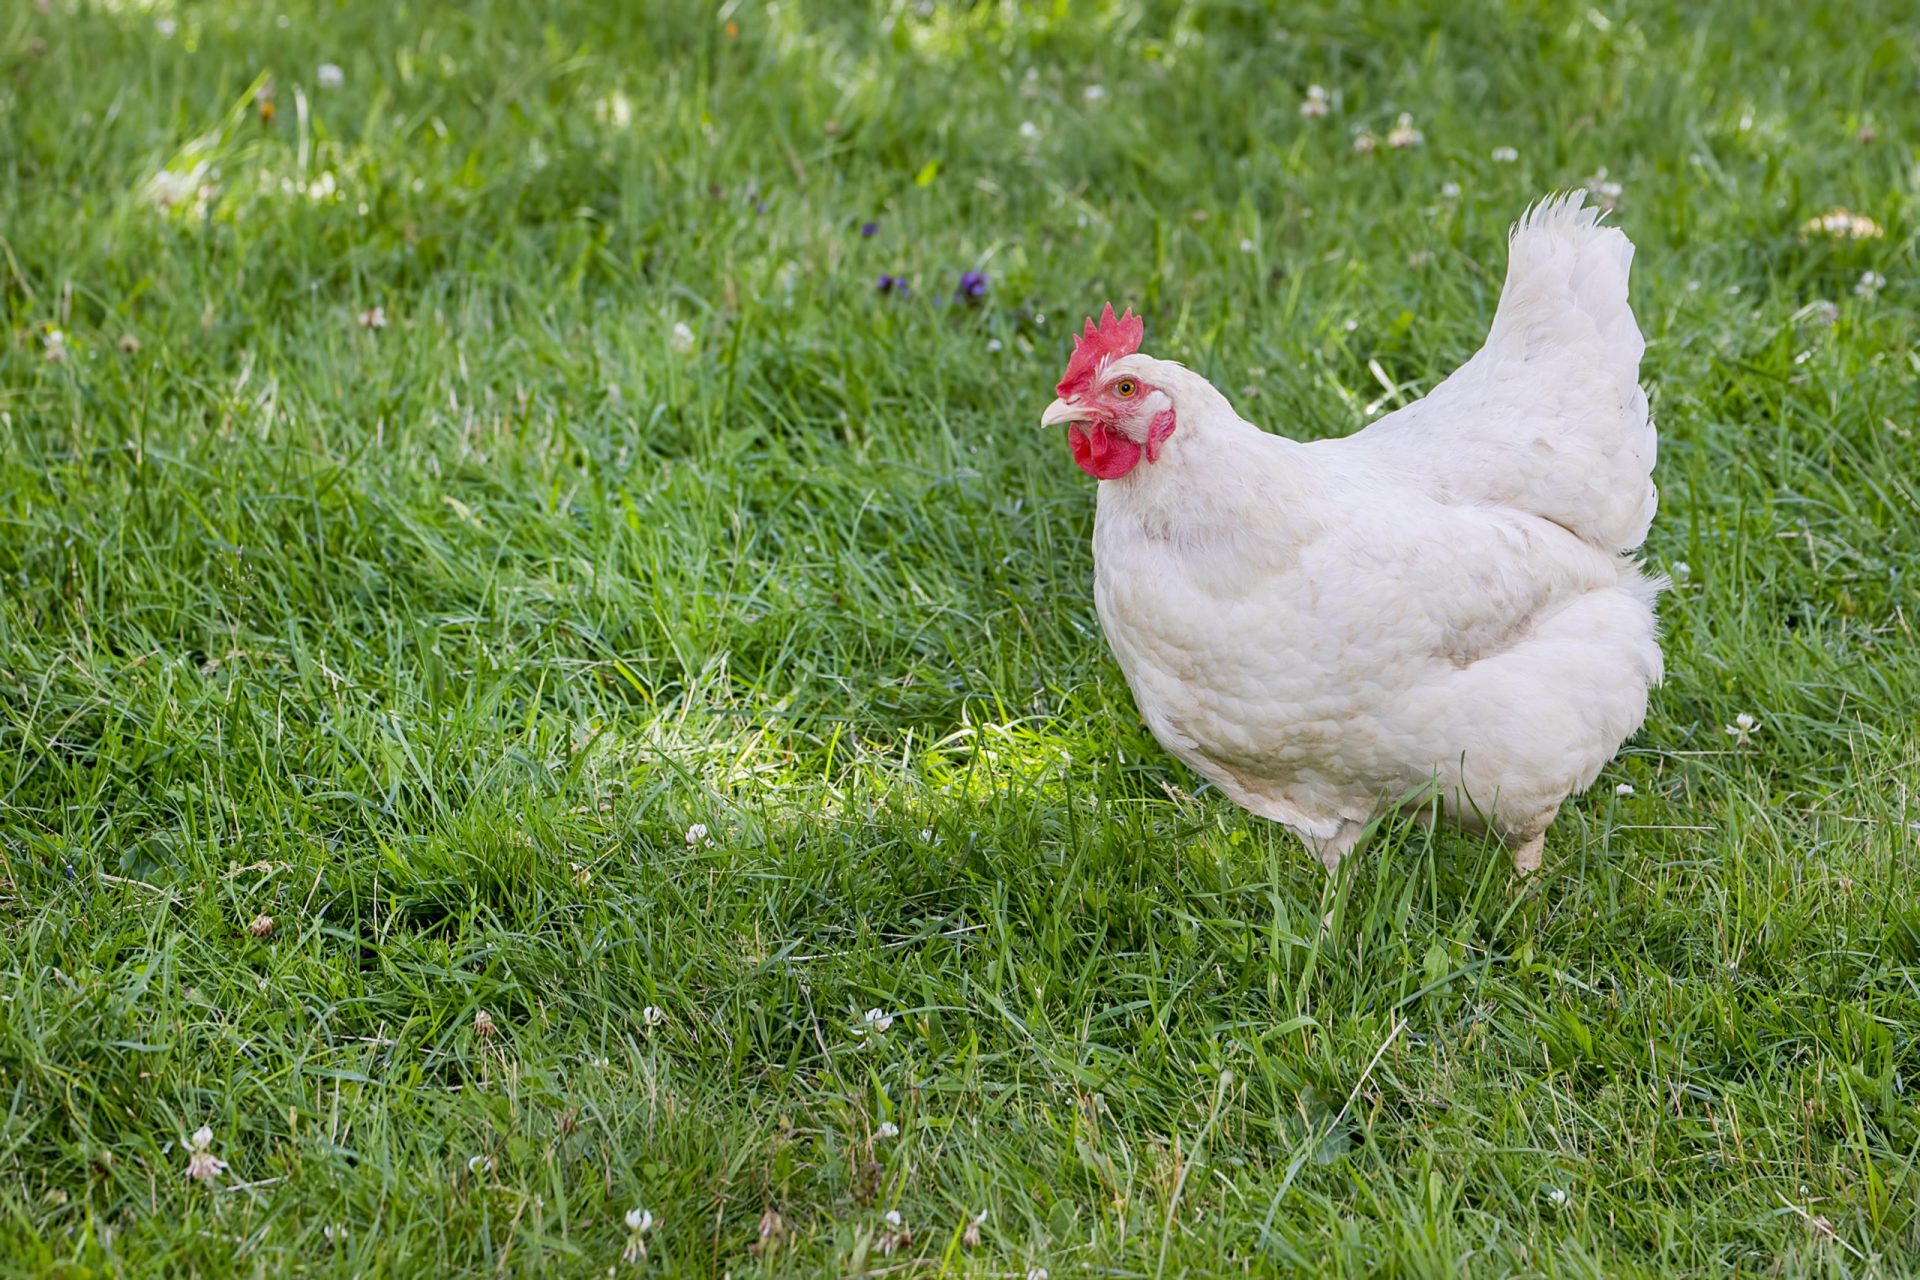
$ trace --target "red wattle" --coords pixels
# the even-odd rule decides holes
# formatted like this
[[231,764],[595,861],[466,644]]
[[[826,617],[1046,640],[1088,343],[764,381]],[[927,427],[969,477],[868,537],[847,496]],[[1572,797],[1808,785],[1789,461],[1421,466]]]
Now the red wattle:
[[1116,479],[1125,475],[1137,465],[1143,453],[1142,446],[1113,432],[1100,423],[1075,424],[1069,430],[1069,442],[1075,463],[1089,475],[1102,480]]

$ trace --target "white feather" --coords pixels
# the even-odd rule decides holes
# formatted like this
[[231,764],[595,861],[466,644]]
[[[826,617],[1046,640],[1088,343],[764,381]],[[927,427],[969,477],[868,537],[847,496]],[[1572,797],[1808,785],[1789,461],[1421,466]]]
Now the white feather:
[[1628,303],[1628,277],[1634,248],[1620,230],[1601,226],[1578,192],[1543,201],[1528,212],[1512,233],[1507,278],[1487,341],[1479,352],[1423,399],[1381,419],[1351,439],[1446,501],[1498,503],[1555,521],[1594,545],[1615,551],[1630,551],[1643,543],[1658,502],[1651,478],[1658,442],[1637,370],[1645,345]]
[[1137,355],[1118,360],[1108,374],[1134,373],[1174,406],[1178,426],[1157,460],[1101,485],[1095,530],[1096,600],[1106,634],[1150,727],[1163,745],[1248,809],[1289,825],[1325,854],[1390,805],[1436,795],[1455,821],[1494,830],[1517,845],[1538,837],[1566,797],[1586,788],[1644,717],[1649,689],[1662,675],[1652,602],[1659,588],[1621,554],[1641,542],[1654,512],[1654,433],[1636,377],[1643,344],[1625,297],[1631,245],[1571,197],[1542,203],[1516,229],[1506,287],[1485,348],[1429,396],[1350,438],[1301,444],[1248,425],[1206,380],[1177,365]]

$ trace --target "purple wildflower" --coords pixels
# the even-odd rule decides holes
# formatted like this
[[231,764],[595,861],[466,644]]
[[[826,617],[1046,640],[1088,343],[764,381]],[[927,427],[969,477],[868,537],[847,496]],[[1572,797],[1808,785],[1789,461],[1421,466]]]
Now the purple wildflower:
[[883,294],[897,294],[901,296],[911,295],[911,289],[906,276],[882,275],[877,280],[877,290]]
[[975,302],[984,296],[988,287],[988,277],[978,270],[970,270],[963,273],[960,279],[956,300]]
[[763,215],[767,212],[769,205],[767,201],[761,200],[755,205],[755,211],[757,215]]
[[860,228],[860,235],[864,238],[872,238],[879,230],[877,221],[866,221]]

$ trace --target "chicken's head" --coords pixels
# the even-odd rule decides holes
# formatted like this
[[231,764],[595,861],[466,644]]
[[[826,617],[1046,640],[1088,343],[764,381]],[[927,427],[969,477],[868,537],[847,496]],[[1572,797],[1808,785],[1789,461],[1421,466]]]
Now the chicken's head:
[[1069,444],[1077,466],[1099,480],[1114,480],[1129,474],[1144,458],[1149,463],[1157,462],[1163,442],[1174,432],[1176,421],[1171,397],[1150,382],[1152,361],[1144,357],[1132,359],[1143,338],[1143,321],[1129,310],[1117,319],[1109,303],[1100,321],[1086,320],[1084,334],[1075,336],[1072,357],[1056,389],[1058,397],[1043,415],[1042,426],[1069,425]]

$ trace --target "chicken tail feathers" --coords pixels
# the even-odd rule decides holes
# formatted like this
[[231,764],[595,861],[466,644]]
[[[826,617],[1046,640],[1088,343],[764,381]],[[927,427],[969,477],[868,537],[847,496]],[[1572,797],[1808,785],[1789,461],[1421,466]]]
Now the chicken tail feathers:
[[1628,303],[1628,280],[1635,249],[1620,229],[1600,225],[1602,211],[1583,205],[1585,192],[1579,190],[1542,199],[1528,210],[1511,231],[1508,273],[1487,346],[1509,349],[1523,358],[1541,343],[1560,343],[1589,335],[1567,331],[1585,320],[1597,342],[1595,354],[1626,396],[1637,390],[1638,367],[1646,346]]
[[1627,299],[1633,247],[1621,230],[1600,224],[1600,211],[1584,205],[1584,191],[1545,198],[1528,210],[1512,231],[1507,277],[1486,344],[1477,354],[1424,399],[1359,433],[1413,461],[1442,500],[1510,506],[1558,523],[1594,545],[1624,554],[1643,543],[1658,504],[1651,479],[1658,443],[1638,368],[1646,346]]

